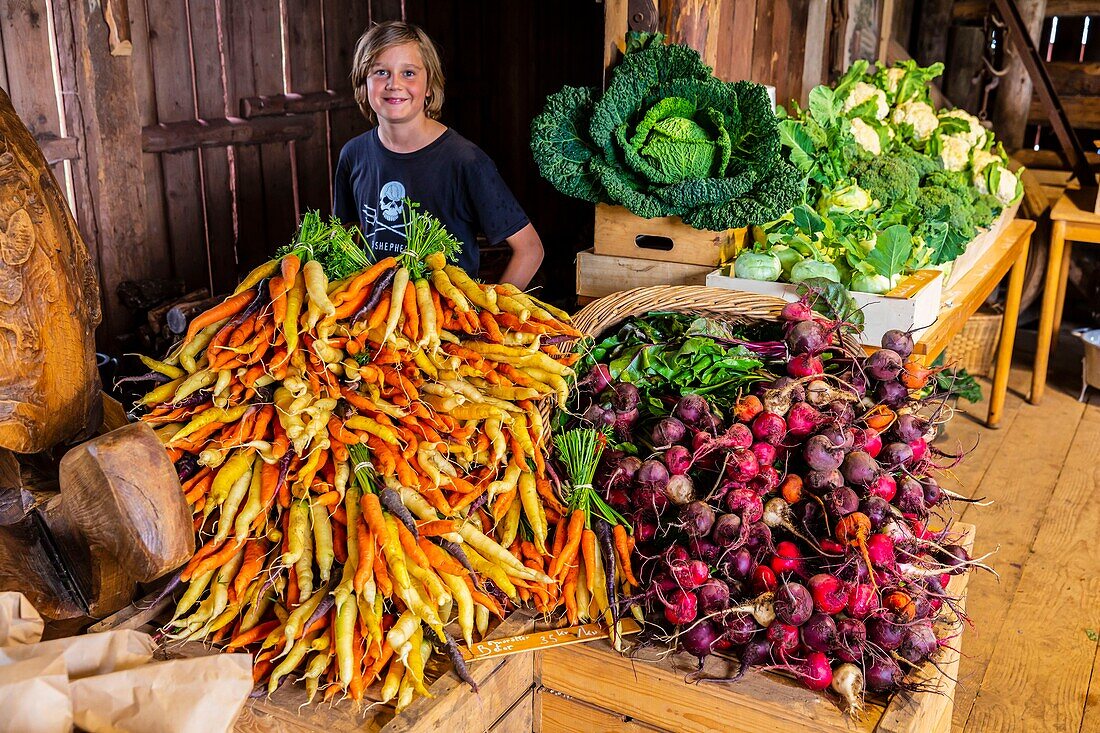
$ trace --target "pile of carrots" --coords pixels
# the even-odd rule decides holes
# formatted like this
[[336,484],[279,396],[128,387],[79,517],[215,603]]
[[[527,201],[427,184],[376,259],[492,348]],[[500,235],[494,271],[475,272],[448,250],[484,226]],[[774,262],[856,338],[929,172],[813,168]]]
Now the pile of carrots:
[[433,650],[446,654],[471,685],[449,625],[454,622],[468,645],[511,605],[528,602],[548,614],[564,604],[560,586],[549,570],[548,526],[558,526],[555,542],[564,546],[568,511],[558,499],[544,460],[549,434],[538,405],[548,398],[564,404],[572,381],[570,342],[578,336],[566,314],[508,285],[481,285],[446,260],[455,244],[435,220],[411,207],[409,250],[401,257],[360,264],[339,241],[346,233],[335,223],[314,227],[328,247],[289,247],[289,251],[255,269],[223,303],[193,319],[181,344],[162,361],[141,357],[162,383],[144,397],[145,415],[175,462],[192,511],[199,549],[178,576],[183,592],[165,632],[170,638],[208,641],[254,654],[255,683],[270,693],[292,676],[303,677],[311,700],[319,693],[362,700],[369,685],[381,681],[380,699],[404,708],[416,694],[428,694],[424,667]]

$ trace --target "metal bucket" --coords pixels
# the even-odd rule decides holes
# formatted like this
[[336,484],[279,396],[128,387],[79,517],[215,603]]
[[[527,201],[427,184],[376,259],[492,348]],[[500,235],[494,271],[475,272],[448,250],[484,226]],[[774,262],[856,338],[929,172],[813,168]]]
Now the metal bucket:
[[1082,389],[1078,401],[1083,401],[1087,388],[1091,386],[1100,389],[1100,329],[1079,329],[1072,332],[1084,342],[1085,354],[1082,361]]

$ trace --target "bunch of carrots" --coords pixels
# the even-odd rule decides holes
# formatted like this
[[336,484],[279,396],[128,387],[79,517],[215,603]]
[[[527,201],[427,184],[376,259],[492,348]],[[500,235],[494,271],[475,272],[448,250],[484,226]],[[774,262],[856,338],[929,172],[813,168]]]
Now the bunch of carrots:
[[[575,428],[555,437],[556,457],[568,477],[561,489],[566,499],[567,512],[560,515],[555,531],[549,575],[560,584],[567,622],[573,623],[601,620],[609,630],[613,646],[621,651],[622,645],[619,599],[629,597],[638,584],[631,567],[631,553],[635,549],[628,522],[604,500],[593,486],[596,469],[607,442],[606,434],[592,428]],[[643,618],[639,607],[632,603],[629,610],[641,622]]]
[[461,676],[471,683],[448,625],[455,620],[466,643],[487,632],[491,615],[502,617],[509,605],[528,601],[548,614],[565,603],[548,545],[548,526],[555,524],[554,544],[565,546],[567,510],[557,497],[544,461],[549,431],[537,406],[547,397],[565,402],[573,375],[568,345],[578,334],[564,313],[508,285],[481,285],[449,262],[459,246],[438,221],[407,201],[407,251],[399,257],[366,262],[351,230],[309,213],[293,243],[248,275],[227,300],[194,319],[180,345],[162,361],[141,357],[162,383],[144,397],[144,420],[154,427],[177,466],[200,546],[177,578],[185,587],[165,634],[174,639],[205,640],[254,653],[254,680],[270,693],[292,675],[303,677],[310,695],[363,697],[368,686],[381,681],[380,698],[403,708],[418,694],[427,694],[424,665],[436,649],[448,655]]

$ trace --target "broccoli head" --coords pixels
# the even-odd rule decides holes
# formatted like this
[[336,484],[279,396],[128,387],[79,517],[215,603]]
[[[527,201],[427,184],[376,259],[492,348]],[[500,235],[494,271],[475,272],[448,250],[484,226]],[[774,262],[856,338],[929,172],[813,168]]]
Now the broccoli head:
[[906,158],[891,154],[886,154],[871,159],[868,163],[857,169],[855,174],[858,184],[867,191],[884,206],[891,206],[896,203],[913,203],[917,196],[920,183],[920,174]]
[[947,223],[949,230],[963,234],[972,235],[974,227],[973,220],[974,210],[969,197],[952,188],[931,184],[920,189],[915,202],[919,219],[928,222],[941,221]]

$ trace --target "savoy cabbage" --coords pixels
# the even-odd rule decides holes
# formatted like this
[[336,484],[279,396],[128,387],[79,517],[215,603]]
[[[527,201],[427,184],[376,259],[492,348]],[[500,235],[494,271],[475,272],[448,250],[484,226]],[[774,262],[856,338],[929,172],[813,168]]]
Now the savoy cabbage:
[[645,219],[676,214],[694,228],[719,230],[772,221],[800,200],[804,191],[800,174],[781,157],[777,120],[764,86],[749,82],[728,83],[715,78],[695,50],[682,45],[664,45],[660,34],[630,37],[626,53],[602,95],[592,88],[566,87],[548,97],[544,110],[532,121],[532,150],[541,174],[563,193],[589,201],[621,204]]

